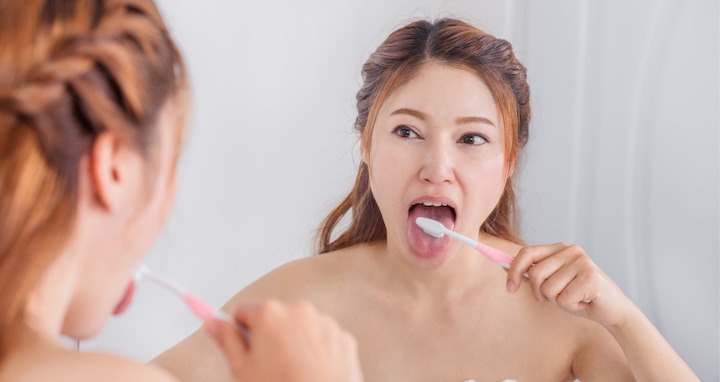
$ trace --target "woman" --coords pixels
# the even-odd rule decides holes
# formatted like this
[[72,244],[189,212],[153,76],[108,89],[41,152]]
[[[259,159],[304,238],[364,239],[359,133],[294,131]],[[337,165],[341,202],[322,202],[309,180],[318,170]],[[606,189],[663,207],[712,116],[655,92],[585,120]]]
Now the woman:
[[[497,381],[507,378],[525,381],[690,380],[698,379],[645,317],[580,247],[564,244],[523,246],[514,223],[514,195],[512,178],[520,151],[527,141],[530,110],[526,70],[515,57],[509,44],[458,20],[443,19],[436,22],[416,21],[393,32],[368,59],[362,70],[364,82],[357,96],[358,117],[354,126],[360,135],[362,161],[353,190],[320,226],[319,253],[324,254],[286,264],[241,291],[226,306],[231,309],[249,299],[272,297],[287,301],[307,297],[323,311],[330,314],[357,337],[364,376],[369,381]],[[189,381],[226,380],[214,365],[222,359],[200,332],[158,358],[157,362],[178,376]],[[426,235],[415,223],[417,217],[430,217],[457,231],[516,256],[508,272],[460,242]],[[187,367],[188,359],[193,359],[205,367]]]
[[[176,379],[160,369],[115,356],[78,352],[64,348],[56,341],[60,334],[81,340],[97,334],[112,313],[119,314],[129,305],[133,292],[132,275],[162,227],[172,203],[176,180],[176,164],[182,139],[187,97],[184,64],[154,4],[149,0],[0,0],[0,215],[0,381],[172,381]],[[229,325],[210,322],[209,328],[230,358],[231,370],[237,378],[280,381],[360,381],[352,338],[307,303],[287,305],[271,302],[238,305],[234,316],[249,329],[252,337],[248,347]],[[307,355],[316,356],[314,362],[307,362]]]

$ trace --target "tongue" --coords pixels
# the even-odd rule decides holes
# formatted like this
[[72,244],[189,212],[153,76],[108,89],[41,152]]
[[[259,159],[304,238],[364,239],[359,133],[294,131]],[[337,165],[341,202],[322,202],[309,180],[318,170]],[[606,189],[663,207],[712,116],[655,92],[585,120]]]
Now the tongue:
[[417,255],[424,257],[433,257],[439,255],[448,243],[450,239],[446,236],[439,238],[426,234],[414,221],[419,217],[426,217],[438,221],[447,228],[452,229],[454,226],[454,217],[451,208],[447,207],[436,207],[421,205],[416,205],[409,211],[408,226],[408,235],[410,246]]

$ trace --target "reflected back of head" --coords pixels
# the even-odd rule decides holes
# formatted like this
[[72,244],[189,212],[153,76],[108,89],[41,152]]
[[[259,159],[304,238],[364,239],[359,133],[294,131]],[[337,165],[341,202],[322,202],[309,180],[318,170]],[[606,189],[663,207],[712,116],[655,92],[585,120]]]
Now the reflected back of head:
[[5,359],[9,348],[24,332],[25,305],[33,287],[53,261],[72,230],[77,205],[79,164],[98,136],[107,130],[120,134],[143,155],[151,152],[156,136],[155,125],[161,107],[170,99],[184,93],[186,82],[183,62],[155,5],[149,0],[0,0],[0,100],[0,306],[4,307],[0,320],[0,363]]

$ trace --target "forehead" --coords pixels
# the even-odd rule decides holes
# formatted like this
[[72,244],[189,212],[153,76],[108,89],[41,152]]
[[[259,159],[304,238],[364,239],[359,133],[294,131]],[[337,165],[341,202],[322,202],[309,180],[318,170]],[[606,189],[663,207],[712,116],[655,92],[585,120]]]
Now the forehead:
[[474,116],[480,116],[490,119],[497,127],[499,114],[494,97],[487,86],[477,74],[469,70],[435,62],[423,65],[414,77],[396,90],[388,97],[379,110],[379,117],[387,116],[395,110],[402,108],[409,108],[421,111],[435,119],[455,119],[459,117]]

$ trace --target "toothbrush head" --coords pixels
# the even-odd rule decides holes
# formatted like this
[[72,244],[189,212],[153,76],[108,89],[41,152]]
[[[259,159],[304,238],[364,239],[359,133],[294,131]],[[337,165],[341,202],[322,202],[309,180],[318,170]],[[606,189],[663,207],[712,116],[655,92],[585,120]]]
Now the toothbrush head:
[[442,238],[447,230],[441,223],[435,220],[423,217],[417,217],[415,223],[421,228],[422,228],[425,233],[431,236],[438,238]]
[[143,276],[145,274],[148,272],[148,268],[144,264],[140,264],[136,269],[133,275],[134,282],[138,282]]

